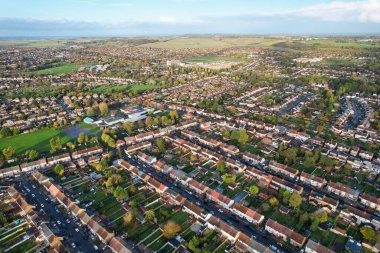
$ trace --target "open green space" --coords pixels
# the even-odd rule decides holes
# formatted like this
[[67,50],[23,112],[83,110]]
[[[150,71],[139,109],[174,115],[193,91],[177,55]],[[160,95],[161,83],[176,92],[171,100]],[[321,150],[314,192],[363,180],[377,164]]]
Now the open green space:
[[102,130],[97,126],[89,124],[83,122],[79,122],[78,124],[81,128],[85,129],[91,133],[99,137],[101,136],[102,132]]
[[50,143],[50,139],[56,136],[60,137],[63,145],[70,141],[71,141],[71,137],[63,133],[59,130],[49,128],[45,129],[39,130],[29,133],[19,135],[0,139],[0,151],[6,147],[10,146],[16,149],[16,154],[21,154],[28,150],[34,149],[40,152],[45,152],[51,150]]
[[59,66],[35,71],[36,74],[49,74],[53,75],[66,74],[72,73],[77,71],[82,65],[78,64],[66,64]]
[[324,45],[340,47],[380,47],[380,44],[378,43],[371,42],[351,41],[340,40],[332,39],[321,39],[317,40],[309,40],[304,43],[316,45]]
[[187,60],[187,61],[192,62],[203,62],[207,63],[221,61],[225,61],[240,62],[244,62],[249,60],[246,58],[236,58],[232,57],[216,56],[202,56],[204,57],[192,58]]
[[147,84],[139,84],[127,85],[123,84],[125,85],[115,85],[99,86],[91,90],[91,92],[96,93],[106,94],[122,92],[128,93],[132,92],[133,93],[144,93],[142,92],[153,90],[160,87],[159,85]]

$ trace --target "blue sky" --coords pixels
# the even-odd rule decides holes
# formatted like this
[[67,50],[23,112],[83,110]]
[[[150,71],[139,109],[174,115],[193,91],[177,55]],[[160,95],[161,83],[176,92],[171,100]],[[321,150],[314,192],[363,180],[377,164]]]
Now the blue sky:
[[10,0],[0,0],[1,7],[0,14],[0,37],[15,36],[114,36],[159,35],[202,34],[295,34],[380,34],[380,0],[341,0],[337,1],[297,0],[267,0],[263,1],[251,0]]

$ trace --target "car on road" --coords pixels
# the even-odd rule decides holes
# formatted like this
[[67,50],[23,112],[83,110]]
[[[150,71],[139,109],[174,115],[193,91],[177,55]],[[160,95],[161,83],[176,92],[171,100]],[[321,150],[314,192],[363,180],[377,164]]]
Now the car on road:
[[70,224],[70,220],[68,219],[66,219],[66,221],[69,225]]
[[75,243],[71,243],[72,248],[76,248],[76,247]]
[[57,220],[57,224],[60,225],[61,225],[61,221],[59,220]]
[[98,250],[98,246],[94,245],[94,249],[97,250]]
[[197,205],[201,205],[200,202],[197,201],[196,203]]
[[219,212],[222,213],[223,213],[223,210],[222,209],[218,209]]
[[76,230],[74,231],[79,232],[79,229],[77,228],[74,229]]
[[41,204],[41,207],[44,208],[44,204]]

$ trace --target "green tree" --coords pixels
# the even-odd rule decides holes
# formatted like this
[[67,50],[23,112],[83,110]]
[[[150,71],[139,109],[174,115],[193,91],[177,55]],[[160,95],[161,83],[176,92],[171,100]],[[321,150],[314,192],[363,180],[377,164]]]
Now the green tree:
[[289,199],[289,206],[294,207],[292,208],[296,208],[300,206],[302,202],[302,198],[300,194],[295,193],[291,195]]
[[124,123],[123,126],[124,130],[129,134],[127,135],[131,135],[133,133],[135,126],[133,122],[126,122],[128,123]]
[[156,217],[155,218],[155,214],[154,210],[149,210],[145,212],[145,220],[148,221],[153,221]]
[[15,153],[15,149],[13,147],[9,146],[5,148],[2,151],[3,154],[5,158],[6,159],[8,160],[12,158]]
[[375,231],[372,228],[364,226],[360,228],[360,231],[363,236],[364,239],[372,242],[376,241],[376,235]]
[[251,185],[249,188],[249,192],[253,195],[257,195],[258,194],[260,190],[258,186],[256,185]]
[[88,117],[94,117],[95,115],[95,110],[92,108],[88,108],[86,114]]
[[58,164],[56,165],[55,165],[54,169],[54,173],[60,176],[62,176],[64,172],[64,166],[62,164]]
[[216,166],[217,170],[221,172],[222,173],[224,173],[226,168],[226,165],[224,160],[220,158],[216,164]]
[[237,130],[233,130],[235,131],[232,131],[231,135],[231,139],[238,141],[240,137],[240,132]]
[[119,186],[117,186],[114,191],[114,194],[115,198],[122,200],[124,200],[128,198],[128,194],[127,190],[126,190]]
[[51,149],[53,153],[57,151],[58,150],[62,149],[62,145],[60,137],[57,136],[53,137],[50,141],[50,143]]
[[1,129],[0,132],[0,138],[3,138],[8,137],[12,135],[12,132],[10,128],[9,127],[5,127]]
[[149,128],[152,127],[153,123],[154,123],[152,117],[151,116],[147,116],[146,120],[145,121],[146,128],[147,127]]
[[28,156],[29,160],[33,161],[38,159],[40,154],[35,150],[29,150],[28,152]]
[[159,138],[156,140],[156,144],[160,152],[164,152],[166,149],[166,143],[164,139],[163,138]]
[[83,144],[85,140],[85,136],[87,136],[82,132],[80,133],[79,134],[77,140],[78,143]]
[[227,173],[223,175],[222,174],[222,178],[225,183],[230,184],[234,183],[236,180],[236,175]]
[[249,137],[245,129],[240,129],[239,131],[239,135],[238,142],[243,145],[249,140]]

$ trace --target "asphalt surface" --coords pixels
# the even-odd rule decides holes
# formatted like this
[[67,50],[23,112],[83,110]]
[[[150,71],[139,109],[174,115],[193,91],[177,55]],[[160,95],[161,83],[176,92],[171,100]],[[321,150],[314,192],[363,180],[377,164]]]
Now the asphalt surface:
[[[95,244],[91,238],[91,233],[85,226],[77,225],[81,222],[78,220],[78,224],[71,218],[71,215],[67,214],[65,208],[59,208],[59,203],[52,201],[49,194],[44,192],[46,190],[35,181],[21,177],[18,184],[16,182],[15,187],[25,196],[28,203],[36,206],[35,210],[41,212],[43,220],[48,221],[47,226],[51,229],[56,236],[60,236],[64,238],[62,241],[63,245],[71,252],[75,252],[94,253],[99,252],[94,247]],[[75,245],[75,249],[72,245],[73,242]],[[79,229],[78,233],[75,229]]]

